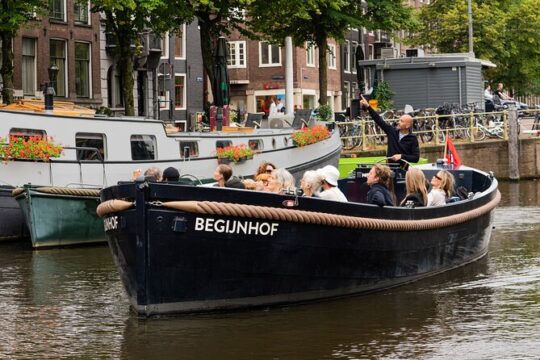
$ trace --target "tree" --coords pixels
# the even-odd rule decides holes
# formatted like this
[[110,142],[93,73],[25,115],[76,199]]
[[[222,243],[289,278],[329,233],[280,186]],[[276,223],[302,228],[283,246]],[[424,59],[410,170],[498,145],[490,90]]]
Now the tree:
[[187,2],[180,0],[92,0],[93,6],[92,11],[105,13],[106,33],[116,45],[116,62],[119,68],[122,81],[125,114],[129,116],[134,115],[134,103],[133,90],[134,86],[133,71],[134,57],[138,48],[141,44],[140,34],[145,31],[150,31],[156,34],[162,34],[168,31],[173,32],[186,22],[192,19],[192,11]]
[[13,39],[19,29],[30,21],[34,19],[38,9],[43,9],[46,5],[46,0],[0,0],[0,39],[2,46],[1,50],[2,60],[2,65],[0,69],[0,73],[2,77],[3,85],[2,92],[3,102],[9,104],[13,102],[13,61],[14,57],[13,52]]
[[250,33],[244,26],[244,17],[246,5],[250,0],[190,0],[193,10],[194,16],[198,22],[200,33],[201,50],[204,70],[209,78],[214,98],[216,93],[214,77],[214,68],[215,62],[214,51],[219,37],[228,35],[235,30],[247,35]]
[[[474,0],[472,4],[473,10],[473,34],[474,52],[476,57],[489,60],[498,66],[494,69],[488,70],[486,74],[490,80],[505,83],[508,88],[514,89],[516,93],[528,93],[540,90],[540,64],[538,60],[540,55],[540,11],[535,0],[516,0],[498,1]],[[440,52],[468,52],[467,5],[467,0],[450,1],[444,0],[438,0],[422,8],[418,16],[420,27],[414,36],[410,40],[410,44],[423,45]]]
[[401,0],[369,0],[366,9],[359,0],[323,0],[301,1],[279,0],[273,1],[270,9],[267,1],[254,0],[249,9],[250,19],[249,23],[252,30],[271,42],[283,45],[285,37],[291,36],[296,46],[304,47],[306,43],[315,45],[319,50],[318,58],[319,62],[319,81],[320,101],[321,105],[327,104],[327,69],[328,39],[332,38],[339,42],[343,40],[346,32],[353,28],[365,27],[369,29],[392,30],[409,27],[412,23],[410,19],[410,9],[403,6]]

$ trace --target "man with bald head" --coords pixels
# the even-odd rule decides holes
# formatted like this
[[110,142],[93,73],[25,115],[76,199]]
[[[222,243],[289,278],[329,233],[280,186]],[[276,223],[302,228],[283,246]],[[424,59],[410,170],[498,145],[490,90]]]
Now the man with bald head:
[[387,155],[389,163],[404,163],[402,160],[415,163],[419,161],[420,153],[419,145],[416,135],[412,133],[413,118],[409,115],[405,115],[401,116],[396,127],[392,126],[383,120],[379,114],[371,107],[366,99],[362,97],[360,102],[363,108],[368,110],[375,123],[387,134],[388,140]]

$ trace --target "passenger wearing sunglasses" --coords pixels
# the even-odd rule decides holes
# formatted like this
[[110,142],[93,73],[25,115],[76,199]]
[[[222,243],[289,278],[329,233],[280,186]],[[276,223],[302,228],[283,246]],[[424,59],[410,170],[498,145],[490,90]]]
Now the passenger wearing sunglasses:
[[273,163],[265,161],[263,161],[259,166],[255,175],[255,179],[258,175],[263,174],[271,174],[273,170],[274,170],[277,168]]
[[428,195],[428,206],[436,206],[445,205],[449,198],[453,195],[454,183],[454,179],[453,175],[449,172],[445,170],[441,170],[436,174],[432,177],[431,182],[432,188]]

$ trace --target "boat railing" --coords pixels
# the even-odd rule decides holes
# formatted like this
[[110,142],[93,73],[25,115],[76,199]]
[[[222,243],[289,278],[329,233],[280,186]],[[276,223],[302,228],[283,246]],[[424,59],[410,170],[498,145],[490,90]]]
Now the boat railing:
[[[62,150],[73,150],[77,152],[76,155],[80,151],[86,151],[90,153],[90,157],[86,159],[82,159],[77,155],[77,162],[79,167],[79,184],[85,184],[83,177],[83,164],[90,164],[101,163],[102,169],[102,182],[101,187],[106,187],[107,183],[106,170],[103,156],[101,152],[98,148],[92,147],[73,147],[65,146]],[[52,168],[53,160],[49,164],[50,183],[54,185],[53,179],[53,175]],[[93,186],[100,187],[95,185]]]

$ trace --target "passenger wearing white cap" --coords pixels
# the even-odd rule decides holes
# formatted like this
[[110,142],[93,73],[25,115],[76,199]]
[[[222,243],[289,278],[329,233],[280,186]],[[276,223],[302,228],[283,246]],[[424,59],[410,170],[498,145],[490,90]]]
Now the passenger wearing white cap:
[[345,196],[340,190],[337,186],[338,184],[339,173],[338,169],[330,165],[328,165],[323,168],[316,171],[321,175],[322,181],[322,187],[323,191],[318,195],[321,199],[334,201],[347,202],[347,200]]

